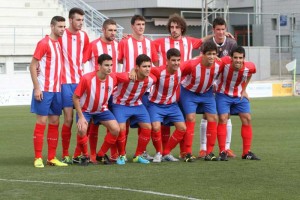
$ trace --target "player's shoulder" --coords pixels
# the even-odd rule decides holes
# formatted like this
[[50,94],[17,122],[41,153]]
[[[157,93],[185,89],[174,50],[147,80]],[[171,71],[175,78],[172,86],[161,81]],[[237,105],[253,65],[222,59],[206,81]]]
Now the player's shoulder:
[[255,64],[253,62],[249,61],[244,61],[244,65],[248,68],[255,68]]
[[221,61],[225,64],[230,64],[232,60],[230,56],[225,56],[221,58]]

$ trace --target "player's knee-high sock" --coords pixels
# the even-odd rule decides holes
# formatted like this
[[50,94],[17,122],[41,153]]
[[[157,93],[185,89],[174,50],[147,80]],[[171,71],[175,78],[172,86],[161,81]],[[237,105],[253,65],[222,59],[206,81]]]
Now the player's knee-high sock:
[[206,133],[207,139],[207,154],[211,153],[213,150],[215,143],[217,135],[217,122],[208,122],[207,127],[207,135]]
[[126,154],[125,151],[126,135],[126,130],[123,130],[119,132],[119,135],[117,139],[117,146],[119,154],[119,155],[123,155],[122,156]]
[[84,156],[88,156],[88,139],[87,135],[82,135],[84,136],[79,136],[78,139],[78,144],[77,144],[79,148]]
[[129,133],[130,125],[130,123],[128,122],[126,122],[126,129],[125,140],[125,144],[124,149],[126,154],[126,147]]
[[228,125],[224,124],[218,124],[217,129],[217,136],[218,140],[219,150],[221,152],[225,150],[226,136],[226,126]]
[[77,134],[76,139],[76,146],[75,151],[73,157],[75,158],[79,156],[81,156],[81,149],[79,145],[79,141],[81,137],[79,136],[81,135]]
[[63,124],[61,132],[62,144],[62,157],[69,156],[69,150],[71,135],[71,127],[67,126],[68,125]]
[[49,161],[55,158],[56,154],[56,151],[58,143],[58,139],[59,131],[58,132],[59,125],[49,124],[48,125],[48,132],[47,136],[48,150],[48,159]]
[[112,145],[116,143],[118,136],[115,136],[113,135],[108,131],[104,139],[104,141],[100,149],[97,154],[99,156],[104,156],[104,155]]
[[252,137],[252,126],[250,125],[242,125],[241,130],[241,134],[243,141],[243,155],[247,154],[251,147]]
[[35,158],[42,158],[43,141],[44,139],[44,133],[46,126],[47,125],[37,124],[36,122],[34,130],[33,137],[34,148]]
[[155,148],[156,152],[158,152],[162,153],[162,147],[161,134],[161,130],[160,130],[156,132],[155,133],[152,129],[151,134],[151,136],[152,142]]
[[231,119],[228,119],[227,124],[227,129],[226,140],[226,144],[225,149],[227,149],[225,150],[230,149],[231,142],[232,130],[232,124]]
[[172,135],[169,139],[168,143],[167,143],[165,148],[163,152],[163,155],[166,155],[170,153],[183,138],[186,133],[186,131],[181,131],[176,129]]
[[98,141],[98,133],[99,125],[93,124],[95,123],[91,123],[89,124],[88,135],[90,149],[90,153],[91,157],[94,157],[96,154],[97,145]]
[[184,148],[184,152],[189,153],[193,154],[192,153],[192,148],[194,133],[195,122],[186,121],[187,130],[185,135],[184,138],[185,147]]
[[135,154],[135,156],[139,156],[140,155],[145,151],[148,144],[150,140],[151,134],[151,129],[147,129],[141,128],[141,131],[139,136],[138,137],[138,142]]
[[163,151],[165,147],[168,142],[168,141],[170,137],[170,126],[166,126],[162,125],[161,128],[161,135],[162,147]]
[[207,141],[206,137],[207,125],[207,120],[203,119],[201,119],[200,128],[200,150],[205,150],[206,152],[206,145]]
[[117,159],[118,155],[118,153],[117,142],[113,144],[112,144],[110,148],[110,157],[113,159]]

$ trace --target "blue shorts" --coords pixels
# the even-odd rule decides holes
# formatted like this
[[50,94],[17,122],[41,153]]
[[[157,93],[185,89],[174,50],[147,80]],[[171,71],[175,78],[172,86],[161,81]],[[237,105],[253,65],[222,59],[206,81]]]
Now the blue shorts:
[[168,105],[149,102],[148,107],[148,109],[147,107],[149,113],[151,122],[161,122],[165,125],[170,125],[174,122],[183,122],[185,121],[182,113],[177,103],[170,104]]
[[142,101],[143,105],[147,108],[149,104],[149,102],[150,102],[148,98],[149,98],[149,92],[146,92],[142,97]]
[[138,127],[138,123],[150,123],[150,118],[147,110],[144,105],[134,106],[128,106],[116,104],[112,104],[112,111],[115,116],[118,123],[126,123],[126,122],[129,118],[131,128],[135,128]]
[[78,84],[62,84],[61,89],[62,102],[62,106],[63,108],[68,107],[74,107],[73,100],[73,95],[76,88]]
[[250,113],[250,103],[248,99],[246,98],[241,99],[240,97],[231,97],[227,95],[221,93],[217,93],[216,96],[216,102],[217,106],[218,114],[222,114],[229,113],[232,115],[236,115],[240,113]]
[[[100,113],[95,113],[83,112],[83,114],[85,118],[89,123],[92,118],[94,124],[100,124],[101,121],[103,121],[116,120],[114,116],[111,111],[108,110]],[[76,121],[78,121],[78,116],[76,113]]]
[[31,108],[31,112],[42,116],[54,115],[58,115],[58,116],[62,114],[62,109],[61,92],[44,92],[43,90],[43,100],[41,101],[37,101],[34,97],[34,91],[32,94]]
[[212,88],[206,92],[204,93],[198,93],[192,92],[182,87],[181,86],[180,101],[180,105],[184,115],[194,113],[202,114],[201,113],[217,114],[216,103],[214,94]]

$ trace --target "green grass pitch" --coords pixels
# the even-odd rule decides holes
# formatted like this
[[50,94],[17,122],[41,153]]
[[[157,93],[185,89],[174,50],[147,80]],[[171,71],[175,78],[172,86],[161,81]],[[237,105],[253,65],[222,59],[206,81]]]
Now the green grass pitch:
[[[277,97],[275,98],[261,98],[251,99],[252,119],[254,138],[253,136],[252,151],[260,157],[262,161],[246,161],[241,159],[242,142],[240,134],[240,128],[241,124],[238,117],[232,116],[233,129],[232,148],[239,157],[225,162],[206,162],[200,159],[193,163],[178,162],[174,163],[151,163],[147,165],[132,163],[131,159],[136,146],[137,130],[131,130],[128,141],[127,150],[129,161],[125,166],[114,165],[106,166],[102,165],[85,167],[73,166],[62,168],[46,166],[42,169],[33,168],[33,146],[32,139],[35,116],[29,112],[29,106],[0,107],[0,199],[91,199],[208,199],[300,199],[300,97]],[[193,154],[197,155],[199,148],[199,121],[202,116],[198,115],[193,147]],[[75,125],[74,127],[70,151],[74,152],[75,142]],[[102,127],[99,132],[99,146],[103,139],[104,130]],[[148,146],[149,153],[154,155],[154,149],[151,141]],[[57,158],[61,157],[61,144],[59,140],[59,147],[57,151]],[[178,147],[172,153],[177,157],[179,152]],[[44,146],[44,161],[47,146],[45,141]]]

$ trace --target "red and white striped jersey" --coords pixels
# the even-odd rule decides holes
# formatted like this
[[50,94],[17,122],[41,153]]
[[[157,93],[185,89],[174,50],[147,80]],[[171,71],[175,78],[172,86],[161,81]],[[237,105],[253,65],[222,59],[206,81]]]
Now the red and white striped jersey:
[[158,58],[156,50],[153,42],[149,39],[145,37],[144,38],[143,40],[139,41],[133,38],[134,37],[130,37],[126,39],[122,39],[119,43],[118,50],[118,61],[122,63],[123,63],[123,67],[122,72],[128,72],[133,68],[134,68],[136,64],[135,63],[136,59],[140,54],[144,54],[148,55],[151,59],[152,62],[157,62]]
[[196,93],[204,93],[210,89],[213,85],[214,82],[218,76],[222,71],[224,66],[223,63],[219,62],[216,61],[211,67],[206,67],[201,65],[202,60],[201,56],[200,58],[189,60],[183,63],[183,68],[182,75],[184,78],[182,82],[182,86],[188,90],[189,90]]
[[231,64],[231,58],[227,56],[227,57],[222,58],[222,60],[225,64],[224,69],[217,81],[216,86],[216,92],[225,94],[232,97],[241,97],[241,94],[242,90],[246,83],[248,77],[255,73],[256,73],[256,69],[255,64],[251,62],[245,61],[243,67],[239,70],[238,71],[234,70],[234,69]]
[[36,47],[33,57],[39,61],[38,65],[40,65],[38,67],[40,71],[37,77],[41,91],[50,92],[60,92],[61,88],[61,78],[62,58],[62,54],[61,47],[58,41],[55,41],[51,39],[47,34],[43,39],[39,41]]
[[144,80],[140,81],[139,80],[133,81],[129,79],[128,72],[125,72],[121,73],[116,73],[117,83],[117,88],[114,92],[113,97],[113,103],[116,104],[124,105],[129,106],[134,106],[141,105],[142,103],[141,99],[145,92],[156,82],[156,78],[152,75],[151,74],[147,77]]
[[174,48],[178,49],[181,53],[181,62],[187,61],[188,60],[192,58],[192,50],[195,49],[199,49],[202,44],[202,39],[195,38],[191,37],[183,37],[179,40],[175,40],[170,37],[165,37],[167,38],[161,38],[154,40],[154,42],[156,49],[159,53],[159,66],[164,65],[166,64],[166,60],[167,60],[166,54],[169,49]]
[[151,72],[157,79],[157,81],[151,89],[150,95],[149,96],[149,100],[152,102],[159,104],[171,104],[179,101],[180,86],[181,78],[181,71],[179,68],[174,74],[170,74],[167,70],[166,66],[163,66],[159,67],[153,67],[151,68]]
[[108,101],[111,95],[116,84],[116,79],[114,74],[107,76],[106,80],[102,81],[97,77],[97,72],[95,71],[90,73],[83,75],[76,89],[75,90],[74,94],[80,97],[80,104],[83,112],[95,113],[99,113],[108,110]]
[[117,71],[118,63],[117,57],[118,55],[118,42],[116,41],[112,41],[109,43],[107,43],[101,40],[101,38],[98,38],[90,43],[89,48],[86,55],[84,57],[84,62],[88,61],[88,64],[84,70],[84,73],[88,73],[93,71],[98,70],[98,57],[102,54],[104,53],[109,55],[112,57],[113,65],[112,72],[116,72]]
[[83,31],[78,31],[78,33],[74,34],[73,34],[67,29],[65,29],[65,31],[63,35],[59,40],[60,43],[62,48],[63,54],[62,80],[61,84],[70,84],[79,83],[79,81],[82,75],[83,56],[89,45],[89,39],[87,34]]

